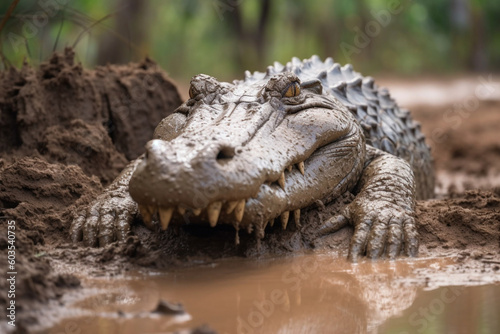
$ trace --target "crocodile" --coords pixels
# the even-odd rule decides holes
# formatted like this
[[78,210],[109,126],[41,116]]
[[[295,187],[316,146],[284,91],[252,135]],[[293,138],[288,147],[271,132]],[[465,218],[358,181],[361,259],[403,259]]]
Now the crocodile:
[[94,201],[77,213],[69,230],[74,243],[83,241],[86,246],[102,246],[128,237],[133,217],[140,215],[145,225],[152,229],[167,229],[170,224],[231,224],[237,231],[244,229],[255,234],[259,240],[265,237],[265,228],[276,220],[286,229],[290,220],[300,227],[300,211],[320,201],[327,203],[348,192],[354,195],[352,202],[334,216],[323,222],[317,233],[320,238],[350,224],[355,228],[349,247],[348,258],[353,261],[364,256],[373,259],[383,257],[418,256],[418,242],[415,211],[416,200],[430,198],[434,195],[433,159],[418,122],[413,120],[408,110],[401,109],[387,91],[375,84],[374,79],[355,72],[350,64],[342,66],[328,58],[323,61],[317,56],[302,60],[294,58],[285,65],[276,62],[264,72],[245,72],[245,79],[227,83],[204,74],[194,76],[190,82],[189,99],[158,125],[142,156],[131,162],[110,186]]

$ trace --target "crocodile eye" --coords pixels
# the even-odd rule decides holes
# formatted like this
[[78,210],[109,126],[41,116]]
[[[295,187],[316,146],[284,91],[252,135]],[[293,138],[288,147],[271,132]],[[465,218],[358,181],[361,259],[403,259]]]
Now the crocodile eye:
[[192,100],[196,95],[198,95],[198,94],[194,88],[192,84],[189,89],[189,95]]
[[294,82],[286,87],[283,94],[283,97],[294,97],[299,95],[300,93],[300,85],[298,82]]

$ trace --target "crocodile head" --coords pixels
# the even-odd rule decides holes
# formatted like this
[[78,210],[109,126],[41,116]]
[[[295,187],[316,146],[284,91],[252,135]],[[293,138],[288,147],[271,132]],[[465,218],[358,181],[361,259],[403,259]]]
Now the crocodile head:
[[303,82],[292,72],[283,72],[268,78],[251,82],[222,83],[207,75],[197,75],[191,80],[190,98],[171,115],[163,120],[155,131],[155,139],[147,144],[145,155],[131,178],[129,190],[132,197],[138,204],[145,222],[157,211],[163,228],[167,228],[171,219],[181,221],[180,217],[188,218],[183,221],[234,225],[236,229],[243,228],[256,231],[257,236],[262,237],[267,223],[280,216],[284,228],[292,212],[298,225],[301,209],[320,199],[336,197],[355,184],[363,168],[365,149],[364,137],[359,125],[350,112],[337,100],[325,92],[322,83],[318,78]]

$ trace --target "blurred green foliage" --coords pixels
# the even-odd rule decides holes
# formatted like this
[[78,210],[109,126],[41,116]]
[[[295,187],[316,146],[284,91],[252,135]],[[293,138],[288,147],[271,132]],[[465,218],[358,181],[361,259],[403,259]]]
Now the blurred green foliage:
[[[116,0],[112,1],[70,0],[21,0],[1,32],[3,67],[10,65],[19,66],[25,57],[34,64],[47,59],[53,50],[61,50],[66,46],[76,46],[77,60],[89,67],[110,62],[136,61],[148,55],[162,66],[174,77],[187,79],[198,73],[209,73],[221,79],[231,79],[241,76],[244,69],[261,70],[274,61],[287,62],[293,55],[303,59],[316,53],[323,58],[330,56],[340,63],[351,62],[358,71],[366,73],[384,72],[410,74],[499,70],[500,63],[500,2],[492,0],[340,0],[333,1],[251,0]],[[11,0],[3,0],[0,6],[0,13],[6,13]]]

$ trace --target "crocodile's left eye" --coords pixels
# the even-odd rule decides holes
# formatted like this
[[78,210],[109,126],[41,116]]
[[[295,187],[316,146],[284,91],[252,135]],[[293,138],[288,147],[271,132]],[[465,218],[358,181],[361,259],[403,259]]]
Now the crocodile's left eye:
[[294,97],[299,95],[300,93],[300,84],[297,82],[293,82],[286,87],[288,88],[285,88],[284,93],[281,95],[284,97]]
[[193,85],[190,85],[189,91],[189,95],[191,99],[192,99],[200,93],[195,89]]

